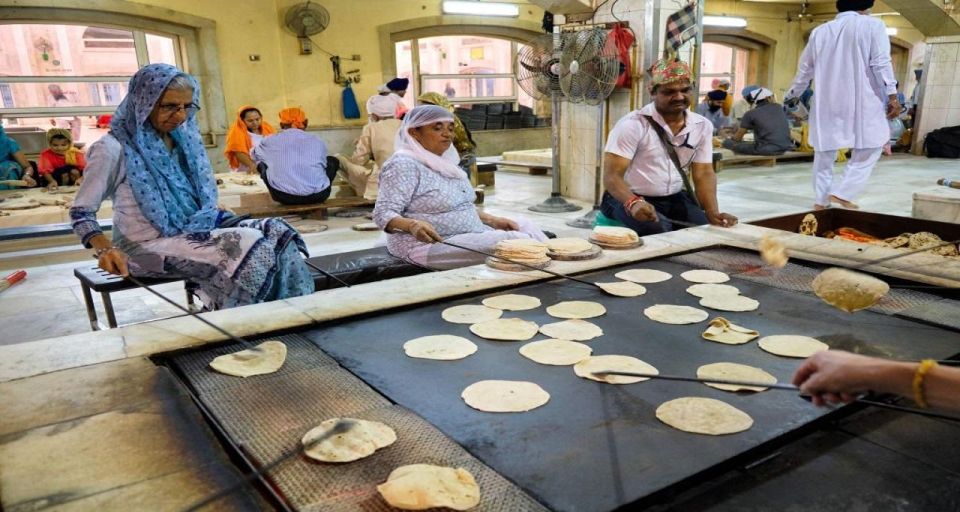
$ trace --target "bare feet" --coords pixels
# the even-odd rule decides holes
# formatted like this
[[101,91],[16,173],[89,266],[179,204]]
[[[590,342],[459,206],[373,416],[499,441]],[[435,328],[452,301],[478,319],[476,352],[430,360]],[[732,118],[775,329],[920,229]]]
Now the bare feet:
[[859,205],[850,201],[845,200],[838,197],[834,195],[830,195],[830,200],[838,203],[845,208],[852,209],[859,209]]

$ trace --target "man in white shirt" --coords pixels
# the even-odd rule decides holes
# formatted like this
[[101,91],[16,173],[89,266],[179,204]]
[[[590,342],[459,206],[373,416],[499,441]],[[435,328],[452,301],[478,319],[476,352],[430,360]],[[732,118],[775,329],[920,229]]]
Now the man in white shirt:
[[360,137],[357,141],[354,153],[351,157],[337,155],[341,168],[357,194],[369,200],[376,200],[378,194],[379,172],[383,164],[394,152],[395,138],[402,122],[394,117],[395,103],[385,96],[375,96],[368,104],[369,122],[364,126]]
[[[606,191],[600,207],[605,216],[615,219],[643,236],[679,229],[688,225],[710,224],[729,227],[738,223],[735,216],[720,212],[716,196],[716,178],[712,164],[712,141],[713,125],[703,117],[688,110],[692,89],[692,77],[688,64],[665,58],[652,67],[651,91],[653,102],[621,118],[609,136],[605,149],[603,178]],[[683,170],[678,169],[665,144],[672,145]],[[692,177],[692,191],[686,176],[688,170]],[[665,142],[659,134],[658,129],[663,131]]]
[[328,158],[326,144],[321,140],[305,132],[308,122],[305,113],[299,108],[286,108],[279,113],[281,132],[266,138],[252,151],[251,157],[258,163],[258,170],[272,198],[279,203],[289,205],[322,203],[330,196],[331,183],[339,168],[339,164],[336,158]]
[[[828,208],[834,201],[848,208],[858,208],[854,201],[862,191],[889,138],[888,119],[898,116],[901,109],[897,96],[896,84],[891,63],[889,38],[882,20],[868,16],[874,0],[838,0],[836,4],[839,14],[834,20],[815,28],[801,57],[798,71],[785,103],[790,104],[805,91],[812,78],[816,90],[810,115],[809,144],[815,148],[814,171],[815,209]],[[833,185],[833,166],[840,148],[852,148],[852,156],[847,164],[840,184]]]

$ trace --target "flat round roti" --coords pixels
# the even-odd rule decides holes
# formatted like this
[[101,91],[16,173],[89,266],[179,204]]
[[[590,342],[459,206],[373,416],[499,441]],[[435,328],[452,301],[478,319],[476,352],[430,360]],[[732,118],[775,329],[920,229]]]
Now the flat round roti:
[[562,366],[575,364],[591,355],[592,349],[586,344],[571,341],[552,339],[529,342],[519,349],[520,354],[529,359],[541,364]]
[[565,301],[550,306],[546,308],[546,312],[552,317],[566,319],[584,319],[597,317],[605,314],[607,309],[601,304],[596,302],[586,301]]
[[527,321],[517,318],[513,318],[503,319],[501,318],[472,324],[469,328],[472,333],[482,338],[493,340],[510,341],[525,341],[530,339],[537,334],[539,326],[535,323],[531,321]]
[[612,295],[623,297],[634,297],[642,295],[646,293],[646,288],[639,284],[628,281],[618,281],[614,282],[594,283],[608,293]]
[[704,339],[725,344],[737,345],[746,343],[754,339],[759,336],[759,332],[731,323],[723,317],[718,317],[711,320],[709,325],[702,335]]
[[270,340],[257,345],[260,351],[248,349],[216,357],[210,363],[210,367],[216,371],[224,374],[243,378],[251,376],[274,373],[282,367],[286,357],[287,349],[284,343],[274,340]]
[[734,286],[725,284],[703,283],[690,285],[686,290],[689,293],[697,297],[702,298],[709,296],[732,295],[740,295],[740,290]]
[[483,380],[466,387],[460,396],[472,408],[486,412],[524,412],[540,407],[549,401],[550,395],[538,385],[532,382],[499,380]]
[[540,298],[525,295],[513,294],[507,294],[483,299],[482,304],[487,307],[508,311],[520,311],[534,309],[540,307],[541,303]]
[[600,371],[619,371],[650,374],[659,374],[658,370],[651,365],[635,357],[619,355],[598,355],[582,360],[574,365],[575,374],[580,377],[591,380],[613,384],[630,384],[648,380],[650,378],[612,375],[599,376],[593,373]]
[[825,270],[816,276],[812,283],[812,287],[815,294],[829,304],[844,311],[852,312],[867,308],[875,304],[890,291],[889,285],[885,282],[869,275],[849,270],[834,267]]
[[378,492],[390,506],[405,510],[422,510],[440,507],[444,507],[460,511],[468,510],[477,506],[480,501],[480,489],[472,474],[465,469],[436,466],[427,464],[414,464],[399,467],[391,472],[386,482],[377,486]]
[[760,303],[754,299],[740,295],[711,295],[703,298],[699,301],[699,305],[712,309],[724,311],[738,312],[753,311],[759,308]]
[[725,273],[717,271],[711,270],[698,269],[684,272],[681,275],[682,278],[688,281],[696,283],[712,283],[716,284],[726,282],[730,280],[729,276]]
[[542,325],[539,330],[542,334],[555,339],[574,341],[587,341],[603,335],[603,331],[599,326],[584,320],[574,319]]
[[687,432],[710,435],[720,435],[736,433],[749,429],[753,423],[752,418],[744,412],[722,401],[708,398],[696,397],[682,397],[661,404],[656,411],[656,417],[664,423],[676,429]]
[[575,254],[585,252],[591,250],[594,246],[588,241],[583,239],[570,237],[572,238],[561,238],[551,239],[546,242],[549,251],[558,254]]
[[[301,440],[305,450],[305,455],[312,459],[324,462],[349,462],[369,456],[379,449],[389,446],[395,442],[397,438],[396,434],[392,428],[380,422],[351,418],[333,418],[324,421],[306,433]],[[332,436],[311,446],[312,442],[332,429],[341,420],[352,423],[347,431]]]
[[[712,378],[724,380],[735,380],[760,383],[774,384],[778,381],[773,375],[759,368],[736,363],[720,362],[700,366],[697,371],[697,377],[704,379]],[[764,387],[728,384],[710,383],[704,383],[708,386],[727,391],[763,391],[770,388]]]
[[478,347],[472,342],[462,337],[451,335],[433,335],[415,338],[404,343],[403,348],[407,357],[437,360],[456,360],[465,358],[477,351]]
[[664,305],[659,304],[645,308],[643,314],[650,319],[657,322],[676,325],[697,323],[707,319],[709,316],[707,312],[693,307],[678,305]]
[[673,277],[669,273],[653,269],[628,269],[615,274],[615,277],[628,281],[641,284],[649,284],[661,282],[668,280]]
[[819,351],[830,350],[828,345],[814,338],[800,335],[774,335],[761,338],[758,342],[760,348],[770,353],[784,357],[805,358],[810,356]]
[[460,324],[472,324],[500,318],[502,315],[502,310],[489,307],[482,305],[460,305],[444,309],[441,315],[444,320],[448,322]]

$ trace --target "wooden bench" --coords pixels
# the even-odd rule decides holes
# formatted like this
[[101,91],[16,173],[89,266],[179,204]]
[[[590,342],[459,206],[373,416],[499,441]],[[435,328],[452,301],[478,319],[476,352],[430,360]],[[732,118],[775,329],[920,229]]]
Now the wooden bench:
[[[74,269],[74,274],[80,282],[88,316],[92,330],[96,331],[107,328],[114,328],[118,326],[112,301],[110,294],[114,292],[138,288],[136,284],[121,277],[107,272],[94,265],[93,267],[82,267]],[[93,299],[92,292],[100,293],[101,299],[107,319],[107,327],[100,323]],[[149,278],[144,277],[138,279],[146,285],[162,284],[171,282],[184,281],[179,278]],[[193,292],[196,286],[189,281],[185,281],[185,290],[189,309],[195,309]]]
[[715,169],[718,173],[725,168],[736,165],[747,165],[771,167],[776,165],[778,161],[809,159],[813,158],[814,154],[810,153],[795,151],[789,151],[781,155],[770,156],[764,155],[749,155],[735,154],[731,156],[724,156],[719,160],[715,162]]
[[534,163],[518,161],[506,161],[501,157],[496,156],[492,157],[477,158],[477,166],[490,164],[498,166],[505,166],[527,168],[528,174],[533,175],[545,175],[552,169],[552,165]]
[[327,210],[333,208],[344,208],[373,206],[376,202],[359,197],[345,197],[343,198],[331,198],[321,203],[298,205],[284,205],[277,203],[268,206],[250,207],[241,207],[233,208],[234,212],[239,215],[248,214],[255,218],[284,216],[294,214],[316,219],[323,220],[327,219]]

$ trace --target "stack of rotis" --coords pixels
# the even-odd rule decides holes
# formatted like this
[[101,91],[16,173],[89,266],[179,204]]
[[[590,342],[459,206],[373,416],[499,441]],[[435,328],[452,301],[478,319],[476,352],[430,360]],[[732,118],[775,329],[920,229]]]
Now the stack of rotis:
[[639,242],[639,238],[636,232],[631,229],[625,227],[603,226],[596,226],[590,236],[590,240],[603,246],[618,247],[633,247]]
[[547,255],[548,247],[546,243],[530,239],[509,239],[500,241],[496,245],[494,254],[499,261],[508,263],[512,262],[516,262],[529,265],[542,265],[549,262],[550,258]]

